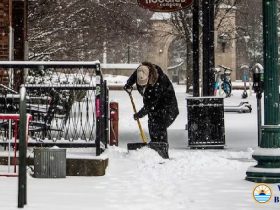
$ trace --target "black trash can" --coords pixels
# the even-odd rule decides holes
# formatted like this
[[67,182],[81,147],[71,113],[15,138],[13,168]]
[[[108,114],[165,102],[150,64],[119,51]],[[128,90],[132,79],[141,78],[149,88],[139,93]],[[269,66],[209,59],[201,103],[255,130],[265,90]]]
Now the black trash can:
[[188,124],[187,129],[188,127],[188,141],[189,147],[194,149],[197,148],[208,148],[223,149],[225,145],[225,139],[224,116],[224,103],[223,98],[217,97],[191,97],[186,99],[187,101]]

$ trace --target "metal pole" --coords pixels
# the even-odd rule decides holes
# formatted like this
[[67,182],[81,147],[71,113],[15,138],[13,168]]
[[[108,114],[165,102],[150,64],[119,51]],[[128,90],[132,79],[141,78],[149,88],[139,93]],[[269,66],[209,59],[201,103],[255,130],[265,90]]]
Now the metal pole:
[[280,157],[279,153],[280,143],[280,128],[279,124],[280,120],[279,100],[278,57],[278,41],[277,26],[278,21],[277,17],[278,11],[278,0],[263,0],[263,18],[264,58],[264,124],[261,130],[261,138],[260,147],[254,152],[253,157],[259,163],[254,167],[252,167],[247,170],[247,175],[246,180],[255,182],[276,183],[280,183]]
[[18,208],[23,208],[24,206],[27,202],[27,190],[26,169],[26,135],[27,137],[26,128],[27,119],[26,114],[26,91],[24,87],[22,87],[20,91],[20,125],[19,146],[19,165],[18,186]]
[[[279,95],[278,62],[278,36],[277,32],[278,32],[277,26],[278,21],[277,16],[278,11],[277,8],[278,0],[263,0],[264,24],[264,79],[265,83],[264,100],[265,109],[264,116],[264,121],[265,125],[278,125],[280,117],[279,116],[279,106],[275,106],[275,104],[279,104]],[[273,146],[271,145],[263,145],[264,147],[269,146]],[[280,140],[278,144],[280,147]]]
[[203,96],[213,96],[214,94],[214,83],[215,81],[213,69],[215,65],[214,42],[214,0],[203,0],[203,32]]
[[101,93],[102,89],[102,80],[103,80],[101,72],[101,68],[99,64],[96,67],[96,88],[95,99],[96,117],[96,138],[95,142],[96,148],[96,154],[98,157],[101,153],[101,147],[100,149],[101,144],[102,132],[101,134],[102,124],[102,109],[101,105],[102,101]]
[[109,90],[107,86],[107,82],[108,81],[104,80],[104,89],[106,94],[105,95],[105,105],[104,112],[105,128],[105,147],[106,149],[109,142],[109,118],[110,120],[109,111]]
[[195,97],[199,97],[199,60],[200,62],[199,55],[200,51],[199,36],[199,8],[200,0],[195,0],[193,3],[193,96]]
[[10,120],[8,120],[9,129],[8,132],[8,173],[10,173],[11,157],[10,152],[11,154],[11,149],[12,133],[12,121]]
[[261,144],[261,131],[262,117],[261,113],[262,109],[261,102],[262,95],[261,94],[257,94],[257,113],[258,129],[258,146],[262,145]]

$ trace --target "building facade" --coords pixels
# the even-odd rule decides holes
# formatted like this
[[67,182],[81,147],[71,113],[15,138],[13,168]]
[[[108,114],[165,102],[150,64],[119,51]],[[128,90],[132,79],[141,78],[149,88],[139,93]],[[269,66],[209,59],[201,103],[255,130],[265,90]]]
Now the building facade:
[[[27,50],[27,0],[1,0],[0,5],[0,60],[26,60]],[[0,83],[10,87],[18,91],[20,86],[23,83],[24,73],[22,69],[14,69],[10,71],[5,69],[0,69]]]
[[[12,19],[11,20],[12,10],[12,4],[11,0],[1,0],[0,5],[0,60],[7,60],[11,57],[10,53],[11,53],[9,45],[10,41],[10,30]],[[8,86],[9,80],[8,70],[0,69],[0,83]]]

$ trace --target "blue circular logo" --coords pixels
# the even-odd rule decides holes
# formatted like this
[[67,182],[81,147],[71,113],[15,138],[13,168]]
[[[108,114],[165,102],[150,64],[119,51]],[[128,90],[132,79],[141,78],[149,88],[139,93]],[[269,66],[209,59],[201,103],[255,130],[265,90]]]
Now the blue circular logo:
[[257,186],[256,186],[253,192],[253,196],[255,200],[259,203],[265,203],[269,202],[272,196],[272,192],[270,188],[267,185],[261,184]]

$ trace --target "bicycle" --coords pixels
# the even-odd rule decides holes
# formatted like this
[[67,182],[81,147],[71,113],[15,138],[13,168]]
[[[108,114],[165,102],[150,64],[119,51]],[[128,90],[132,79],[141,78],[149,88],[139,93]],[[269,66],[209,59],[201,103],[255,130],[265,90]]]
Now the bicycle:
[[[226,97],[230,97],[231,95],[232,89],[232,85],[230,76],[231,76],[232,69],[229,68],[221,65],[217,65],[221,68],[217,68],[214,69],[215,77],[214,95],[216,96],[217,95],[217,91],[219,94],[219,96]],[[221,69],[219,69],[222,68],[223,70],[222,72]],[[218,91],[219,90],[219,93]]]

